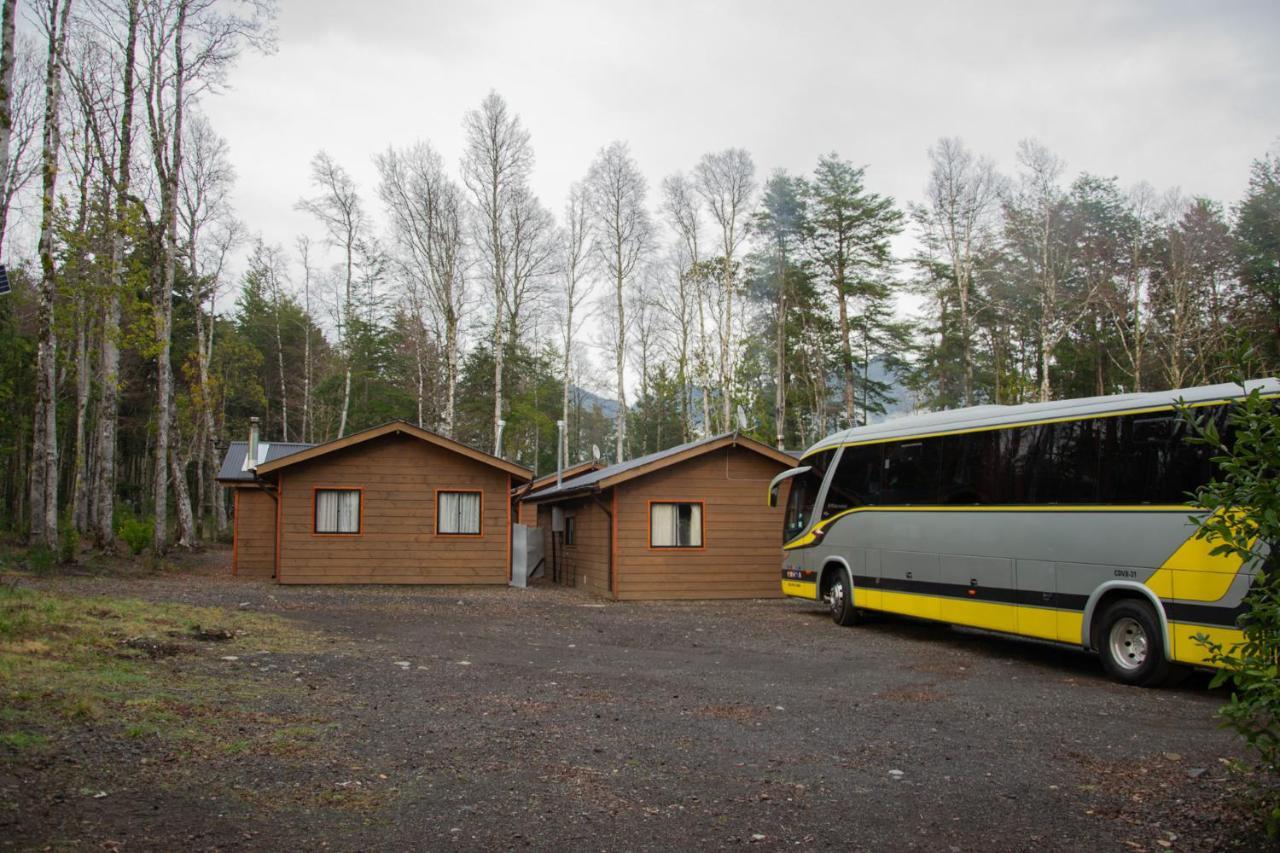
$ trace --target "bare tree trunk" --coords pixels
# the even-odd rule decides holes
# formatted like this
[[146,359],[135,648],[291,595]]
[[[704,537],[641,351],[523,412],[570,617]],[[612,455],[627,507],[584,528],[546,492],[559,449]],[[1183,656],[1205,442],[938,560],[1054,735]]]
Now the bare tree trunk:
[[71,0],[50,0],[49,10],[42,167],[43,182],[42,219],[39,240],[41,274],[37,321],[38,329],[36,379],[37,388],[30,490],[32,542],[56,550],[58,542],[57,516],[58,504],[58,485],[56,415],[56,335],[54,327],[54,307],[56,296],[56,275],[54,253],[56,185],[60,144],[60,105],[62,68],[64,59]]
[[89,320],[88,313],[82,304],[77,324],[77,360],[76,415],[74,457],[72,519],[77,533],[84,533],[88,528],[89,467],[87,456],[86,435],[87,415],[89,407],[91,363],[88,341],[89,333]]
[[[153,552],[160,556],[168,548],[167,517],[170,453],[170,413],[173,403],[173,374],[171,362],[172,328],[172,299],[177,257],[177,196],[182,153],[182,128],[184,108],[185,58],[183,50],[187,6],[184,2],[179,4],[174,33],[174,106],[170,144],[170,158],[166,175],[163,163],[157,162],[162,177],[161,196],[162,215],[160,222],[162,254],[159,288],[154,301],[157,356],[156,442],[154,460],[154,511]],[[164,143],[159,133],[153,132],[157,160],[162,160]],[[163,100],[163,87],[160,80],[152,83],[159,87],[158,99]],[[156,103],[157,112],[163,109],[163,103]]]
[[138,0],[129,0],[125,59],[123,65],[123,97],[120,130],[119,157],[114,183],[115,196],[113,218],[110,224],[110,278],[103,317],[100,372],[100,396],[96,420],[97,430],[97,462],[94,543],[99,550],[109,554],[115,551],[114,519],[116,439],[119,405],[119,387],[121,296],[124,288],[124,235],[127,213],[130,174],[134,91],[134,69],[138,19]]
[[451,316],[446,322],[446,382],[447,386],[444,419],[445,436],[453,438],[455,429],[456,393],[458,381],[458,323],[456,317]]
[[175,545],[180,548],[188,549],[196,547],[200,544],[194,521],[191,501],[185,473],[188,461],[179,451],[180,435],[176,421],[176,406],[171,403],[169,416],[172,440],[169,445],[168,454],[169,472],[173,480],[176,523],[176,534]]
[[[0,176],[9,175],[10,146],[13,122],[12,103],[12,83],[15,53],[16,0],[3,0],[3,10],[0,22]],[[6,233],[8,206],[4,205],[0,210],[0,248],[3,248],[3,240]]]

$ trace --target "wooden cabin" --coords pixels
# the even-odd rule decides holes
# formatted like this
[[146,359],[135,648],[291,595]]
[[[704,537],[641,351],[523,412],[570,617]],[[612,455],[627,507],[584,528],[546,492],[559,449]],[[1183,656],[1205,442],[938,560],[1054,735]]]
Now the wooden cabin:
[[546,576],[559,583],[582,588],[612,599],[695,599],[779,597],[785,487],[777,507],[767,506],[767,486],[778,473],[795,465],[795,457],[738,434],[724,434],[572,477],[522,496],[521,503],[535,506],[537,524],[542,530]]
[[249,443],[229,451],[218,479],[236,491],[233,573],[272,576],[280,583],[503,584],[510,580],[512,489],[532,479],[530,470],[400,420],[315,446],[296,446],[287,453],[264,452],[252,428]]

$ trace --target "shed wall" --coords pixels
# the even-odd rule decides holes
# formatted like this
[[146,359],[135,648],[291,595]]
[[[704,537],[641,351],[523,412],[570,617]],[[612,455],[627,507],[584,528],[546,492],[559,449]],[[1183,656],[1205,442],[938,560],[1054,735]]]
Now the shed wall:
[[236,487],[234,491],[234,526],[233,571],[237,576],[250,577],[271,577],[275,571],[276,533],[276,503],[274,498],[263,490],[255,487]]
[[[389,434],[279,471],[283,499],[279,583],[503,584],[509,580],[510,475],[457,453],[408,436]],[[360,535],[330,535],[313,533],[313,494],[318,487],[363,489]],[[436,535],[436,490],[479,490],[482,494],[482,533],[475,536]]]
[[[575,517],[575,544],[562,545],[562,537],[556,536],[554,553],[551,526],[552,505],[540,505],[536,507],[538,524],[543,533],[544,555],[548,564],[546,575],[549,579],[554,575],[551,566],[553,558],[559,561],[561,583],[589,590],[594,595],[609,596],[609,549],[610,521],[608,515],[593,499],[560,502],[566,516]],[[600,498],[607,503],[608,493]]]
[[[766,503],[768,483],[786,467],[755,452],[728,446],[617,486],[618,592],[619,599],[686,599],[779,597],[783,509],[786,500],[785,485],[776,508]],[[649,546],[649,503],[653,501],[701,501],[703,505],[703,547],[699,549],[654,549]]]

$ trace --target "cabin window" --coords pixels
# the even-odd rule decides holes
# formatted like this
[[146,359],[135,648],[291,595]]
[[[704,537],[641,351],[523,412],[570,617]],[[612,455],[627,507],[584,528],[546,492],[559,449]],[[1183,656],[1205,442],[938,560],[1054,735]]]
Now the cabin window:
[[566,516],[564,520],[565,525],[564,530],[564,545],[575,545],[575,516]]
[[481,531],[481,492],[442,491],[437,493],[437,533],[444,535],[479,535]]
[[703,508],[701,503],[686,502],[676,503],[651,503],[650,508],[650,546],[656,548],[701,548],[703,544]]
[[358,489],[317,489],[315,493],[314,506],[314,532],[318,534],[357,534],[361,532],[361,502],[362,492]]

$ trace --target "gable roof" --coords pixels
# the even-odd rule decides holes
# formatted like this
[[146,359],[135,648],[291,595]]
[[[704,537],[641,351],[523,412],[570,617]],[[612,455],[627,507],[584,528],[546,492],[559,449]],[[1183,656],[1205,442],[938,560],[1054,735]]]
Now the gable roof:
[[403,420],[396,420],[309,448],[259,465],[256,472],[260,475],[274,472],[289,466],[388,435],[405,435],[460,454],[479,462],[497,468],[525,482],[532,478],[532,470],[473,448],[461,443],[413,425]]
[[[216,478],[217,482],[254,482],[254,474],[245,468],[247,452],[247,441],[233,441],[229,445]],[[261,441],[259,445],[259,464],[275,460],[312,447],[309,443]]]
[[560,487],[552,486],[527,495],[525,499],[536,502],[554,500],[601,490],[725,447],[737,447],[757,453],[787,468],[793,467],[796,463],[795,458],[763,443],[734,432],[701,439],[596,470],[564,481]]
[[[560,474],[561,481],[564,482],[576,477],[599,470],[605,466],[598,461],[585,461],[566,467]],[[555,485],[557,480],[557,473],[553,472],[537,478],[518,489],[522,497]]]

